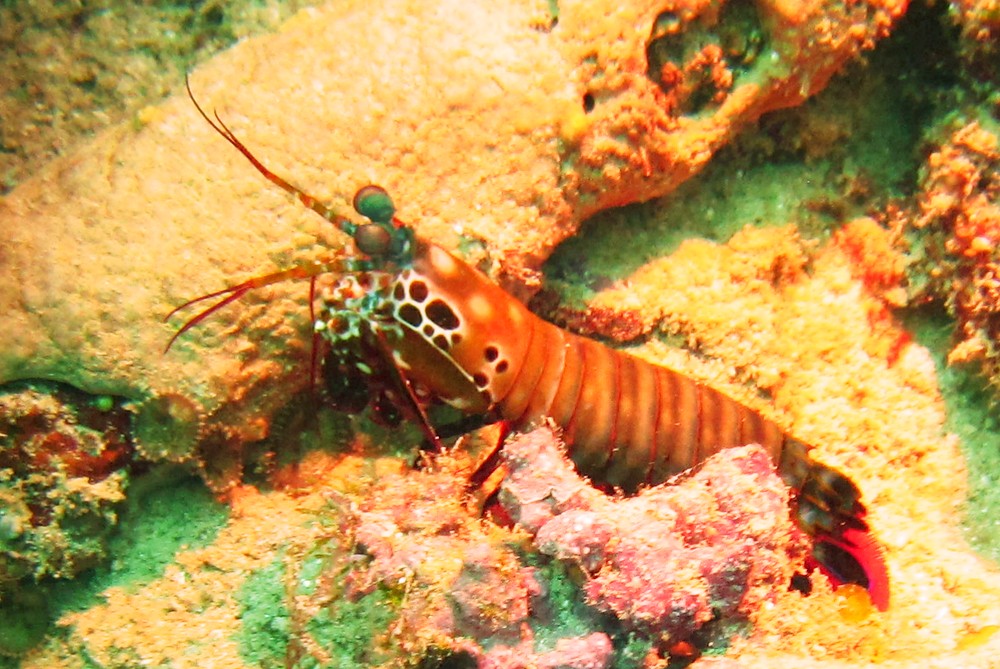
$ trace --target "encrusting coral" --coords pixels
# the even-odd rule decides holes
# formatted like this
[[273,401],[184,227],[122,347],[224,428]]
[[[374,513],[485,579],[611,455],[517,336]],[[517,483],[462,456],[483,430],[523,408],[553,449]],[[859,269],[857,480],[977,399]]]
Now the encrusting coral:
[[668,193],[704,166],[715,150],[728,142],[736,129],[769,111],[796,105],[823,88],[845,62],[886,35],[906,8],[906,2],[820,3],[785,1],[757,3],[696,1],[675,4],[649,0],[626,3],[596,3],[584,1],[561,4],[557,34],[564,35],[562,49],[573,66],[583,105],[562,120],[561,136],[566,146],[562,156],[562,189],[580,219],[605,208],[645,200]]
[[1000,388],[1000,243],[1000,137],[997,125],[986,121],[968,121],[944,131],[948,134],[928,157],[918,202],[919,212],[910,223],[920,236],[918,247],[924,258],[913,270],[917,290],[942,301],[956,320],[956,343],[947,357],[951,363],[978,363],[996,388]]
[[107,538],[116,523],[116,508],[125,496],[132,453],[127,414],[113,398],[93,398],[71,389],[27,388],[0,394],[0,603],[22,577],[38,580],[45,578],[71,579],[105,558]]
[[[349,624],[338,611],[357,602],[388,617],[372,632],[367,651],[370,664],[392,666],[393,658],[405,657],[410,662],[444,656],[464,657],[485,669],[532,666],[572,669],[602,669],[608,666],[612,655],[611,639],[601,631],[574,637],[556,629],[555,645],[546,650],[536,648],[535,629],[545,624],[538,611],[563,603],[546,603],[551,594],[543,585],[536,569],[524,561],[525,538],[522,532],[482,520],[468,501],[462,472],[469,465],[464,454],[447,454],[429,461],[426,469],[418,471],[383,466],[378,480],[360,490],[331,493],[319,517],[331,531],[323,538],[299,550],[290,580],[294,584],[286,601],[297,630],[296,638],[316,660],[329,659],[341,642],[335,635],[319,634],[313,621],[325,609],[344,631]],[[367,615],[354,608],[356,616]]]
[[[797,103],[823,87],[832,73],[889,31],[906,4],[896,0],[849,3],[728,3],[722,10],[707,1],[558,2],[529,1],[456,3],[443,12],[435,2],[385,0],[379,3],[337,2],[304,11],[276,34],[247,40],[191,76],[192,88],[206,110],[214,109],[264,162],[325,202],[344,210],[358,188],[372,181],[386,186],[400,207],[400,216],[443,247],[459,250],[522,298],[539,288],[538,265],[591,214],[606,207],[662,195],[699,170],[736,129],[768,110]],[[138,427],[181,438],[171,447],[145,439],[148,452],[223,473],[211,463],[203,466],[200,439],[226,443],[228,464],[217,489],[233,487],[245,446],[268,436],[274,414],[309,384],[310,334],[305,283],[289,282],[255,292],[184,335],[165,356],[162,349],[183,320],[161,321],[178,304],[258,274],[304,262],[344,244],[320,220],[272,188],[197,117],[189,100],[179,96],[134,124],[114,127],[21,184],[0,202],[0,226],[9,242],[0,261],[0,319],[7,336],[0,350],[0,383],[29,378],[53,378],[94,393],[112,393],[136,402]]]
[[21,653],[40,639],[48,625],[48,598],[45,584],[72,579],[107,560],[108,540],[117,525],[119,509],[127,491],[133,451],[129,434],[128,415],[116,398],[89,396],[72,388],[41,384],[16,386],[0,393],[0,631],[0,656]]
[[1000,104],[1000,96],[997,95],[996,86],[1000,80],[1000,15],[995,0],[955,0],[948,3],[949,12],[955,23],[959,25],[961,30],[960,55],[966,63],[966,72],[974,79],[986,84],[983,90],[992,92],[992,105]]
[[[802,568],[806,544],[789,517],[789,494],[766,451],[757,445],[733,449],[710,457],[698,471],[673,485],[658,485],[630,498],[616,499],[593,488],[575,472],[562,444],[548,428],[540,428],[505,445],[504,458],[511,470],[501,486],[500,501],[518,525],[529,531],[539,552],[574,564],[588,575],[583,587],[589,605],[614,615],[627,627],[654,638],[666,648],[690,638],[695,631],[713,620],[726,624],[748,619],[765,603],[787,591],[795,571]],[[725,646],[728,627],[722,626],[714,642]]]

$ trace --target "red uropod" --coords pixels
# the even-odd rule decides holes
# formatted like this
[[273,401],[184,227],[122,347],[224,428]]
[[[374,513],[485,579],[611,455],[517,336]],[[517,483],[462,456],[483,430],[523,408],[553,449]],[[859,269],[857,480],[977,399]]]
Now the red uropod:
[[[218,301],[186,321],[166,346],[219,309],[256,288],[292,278],[310,278],[312,291],[316,275],[332,271],[341,277],[321,298],[322,310],[313,316],[317,334],[330,343],[326,365],[337,375],[366,378],[365,393],[381,399],[382,409],[415,419],[433,443],[438,441],[423,408],[433,401],[444,402],[466,414],[506,421],[518,431],[548,418],[562,429],[569,453],[579,470],[593,479],[632,492],[642,485],[660,483],[726,448],[757,442],[769,451],[783,479],[794,490],[793,506],[797,523],[812,537],[819,566],[836,581],[865,586],[877,608],[886,609],[889,601],[888,576],[879,545],[869,535],[859,489],[846,475],[811,458],[808,447],[759,413],[719,391],[683,375],[567,331],[541,319],[473,267],[420,235],[396,217],[391,197],[381,188],[370,184],[357,192],[352,205],[366,222],[356,223],[269,171],[215,114],[214,122],[190,96],[201,115],[265,177],[351,237],[358,255],[334,254],[323,260],[267,275],[193,299],[169,313],[168,318],[192,304],[218,297]],[[347,404],[364,406],[367,397]]]

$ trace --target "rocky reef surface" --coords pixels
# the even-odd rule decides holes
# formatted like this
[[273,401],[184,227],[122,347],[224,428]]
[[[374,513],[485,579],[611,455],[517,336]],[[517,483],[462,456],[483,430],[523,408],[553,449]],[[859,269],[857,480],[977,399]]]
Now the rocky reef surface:
[[[588,604],[601,612],[611,613],[627,629],[641,632],[666,647],[691,638],[705,623],[725,621],[730,627],[788,590],[796,569],[802,569],[805,543],[795,531],[788,513],[789,495],[766,451],[755,444],[711,457],[698,472],[676,484],[655,486],[632,498],[615,499],[591,487],[576,474],[563,445],[547,427],[541,429],[506,444],[504,456],[511,470],[501,486],[500,501],[517,525],[530,533],[537,551],[572,565],[587,575],[582,590]],[[713,645],[724,645],[730,629],[725,629]]]
[[[875,612],[863,596],[812,576],[809,596],[787,588],[805,553],[784,509],[789,493],[753,448],[718,456],[687,481],[621,501],[589,487],[558,455],[559,443],[539,432],[510,444],[497,515],[483,518],[463,487],[475,465],[462,447],[412,468],[419,435],[318,408],[310,390],[311,332],[305,282],[280,283],[251,293],[164,348],[185,316],[162,322],[183,301],[257,275],[342,252],[343,239],[264,180],[200,119],[182,94],[104,131],[77,151],[39,166],[0,202],[0,629],[1,660],[34,666],[313,666],[652,667],[696,659],[698,666],[989,666],[998,649],[1000,575],[967,545],[959,526],[967,492],[959,440],[945,433],[945,411],[932,358],[901,322],[901,309],[927,301],[943,304],[958,323],[951,362],[977,362],[996,379],[997,108],[996,23],[987,2],[932,9],[899,2],[585,2],[435,3],[387,0],[379,3],[337,2],[301,12],[276,33],[247,40],[191,73],[192,89],[266,164],[339,210],[369,181],[386,186],[415,230],[478,266],[543,315],[726,390],[813,444],[817,457],[848,473],[862,491],[874,535],[885,548],[893,589],[891,610]],[[140,519],[160,471],[196,475],[230,510],[218,531],[183,533],[155,576],[130,582],[115,571],[128,558],[114,543],[125,516]],[[879,105],[893,84],[899,100],[915,100],[912,171],[883,172],[843,156],[856,135],[890,141]],[[885,74],[922,48],[913,36],[929,28],[936,39],[932,93]],[[804,217],[782,208],[796,183],[772,171],[768,186],[754,180],[764,159],[780,167],[791,155],[808,167]],[[559,246],[572,250],[583,305],[540,285],[565,279],[541,264]],[[737,225],[720,210],[745,183],[762,208]],[[676,190],[712,165],[720,149],[737,167],[705,179],[704,199]],[[708,223],[697,232],[660,211],[685,198]],[[550,473],[574,491],[567,506],[533,494]],[[607,209],[660,197],[637,214]],[[165,504],[181,528],[189,508]],[[601,259],[618,253],[619,269],[605,273]],[[661,237],[703,236],[666,248]],[[89,580],[91,597],[65,594]],[[878,46],[866,71],[856,57]]]
[[912,220],[912,227],[926,236],[923,270],[928,283],[922,289],[944,302],[957,321],[957,342],[949,353],[950,363],[979,363],[994,386],[1000,386],[1000,352],[996,349],[1000,330],[1000,273],[998,266],[1000,234],[1000,137],[996,123],[958,118],[941,129],[945,136],[936,142],[928,159],[918,202],[920,215]]
[[[661,3],[559,3],[557,18],[544,2],[508,2],[502,9],[470,4],[441,9],[432,3],[383,2],[378,6],[342,1],[297,15],[278,33],[247,41],[192,74],[192,88],[205,109],[215,109],[262,160],[323,200],[346,209],[356,189],[375,181],[393,193],[402,218],[444,247],[459,249],[521,297],[538,289],[538,266],[591,212],[664,194],[701,168],[738,128],[769,110],[800,102],[823,85],[835,70],[888,31],[904,4],[765,5],[750,12],[720,13],[706,1],[678,7]],[[143,116],[143,124],[111,127],[80,152],[44,167],[3,200],[0,222],[9,237],[0,294],[8,338],[0,355],[0,382],[29,378],[56,379],[91,393],[113,394],[132,400],[144,436],[135,445],[147,457],[196,458],[203,441],[257,442],[267,435],[274,412],[308,384],[309,331],[302,283],[272,285],[189,333],[165,356],[164,345],[179,321],[161,322],[182,301],[257,274],[305,261],[344,243],[320,221],[271,187],[209,128],[182,94]],[[653,54],[658,64],[680,71],[671,87],[647,63]],[[730,73],[717,84],[707,74],[714,69]],[[658,46],[678,36],[675,51]],[[735,37],[752,31],[746,45]]]

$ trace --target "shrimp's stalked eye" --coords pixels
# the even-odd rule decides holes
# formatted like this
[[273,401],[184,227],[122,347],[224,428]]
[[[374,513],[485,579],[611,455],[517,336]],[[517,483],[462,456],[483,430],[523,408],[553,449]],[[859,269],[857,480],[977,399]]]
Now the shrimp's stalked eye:
[[393,240],[390,232],[384,227],[376,223],[368,223],[359,226],[354,234],[354,240],[358,250],[370,256],[383,256],[389,253],[391,249]]
[[353,206],[357,212],[375,223],[390,223],[395,213],[395,208],[391,198],[382,187],[371,184],[358,190],[353,199]]

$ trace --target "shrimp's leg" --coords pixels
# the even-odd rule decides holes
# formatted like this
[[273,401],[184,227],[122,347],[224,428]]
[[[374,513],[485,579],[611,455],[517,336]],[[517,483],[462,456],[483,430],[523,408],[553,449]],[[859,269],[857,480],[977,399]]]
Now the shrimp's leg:
[[376,348],[384,366],[404,405],[404,414],[417,422],[433,452],[441,453],[444,449],[439,436],[432,425],[425,409],[417,397],[409,380],[393,358],[390,345],[386,340],[384,333],[373,327],[372,332],[377,343]]

